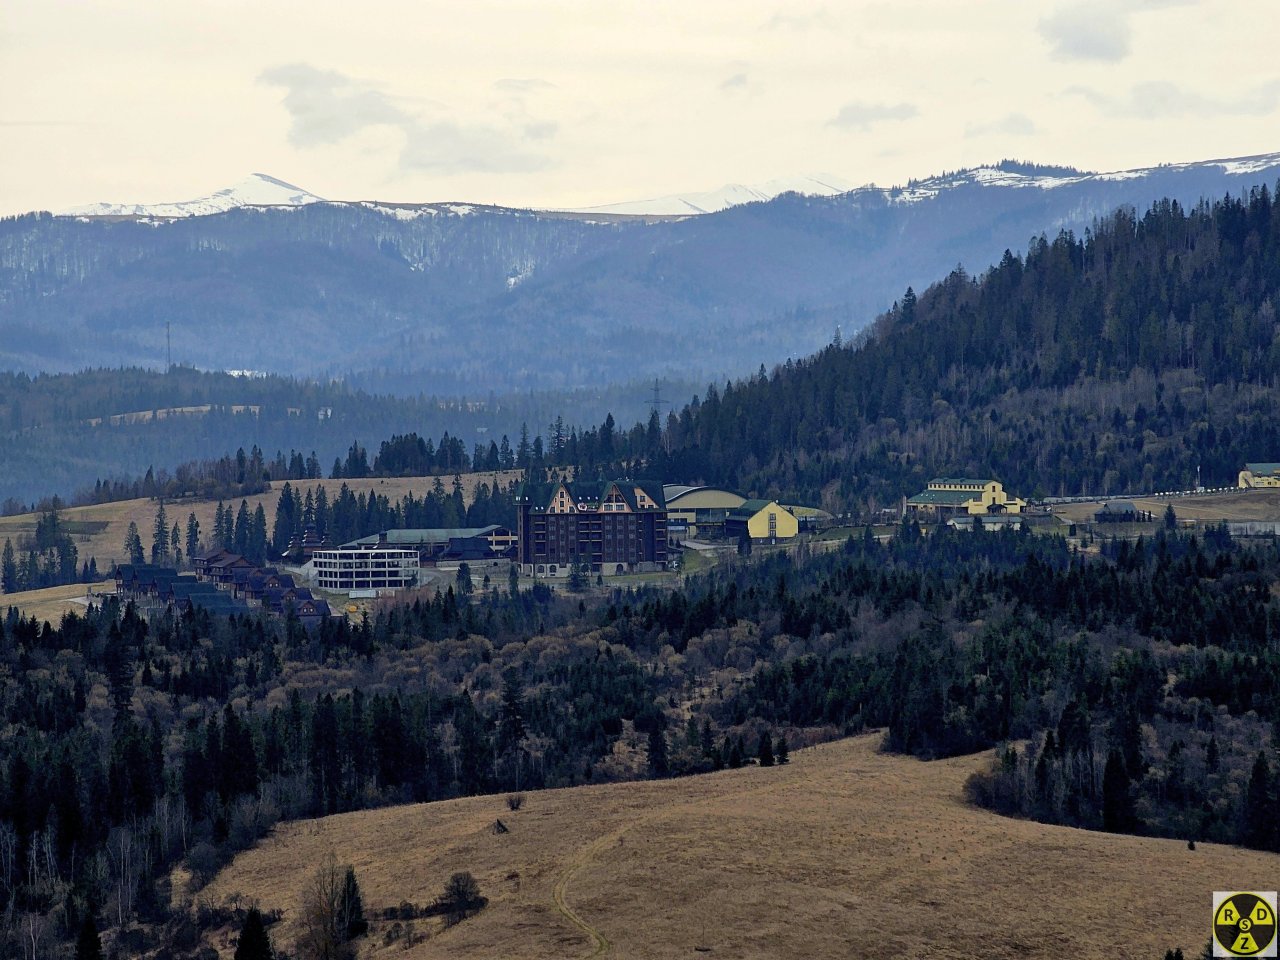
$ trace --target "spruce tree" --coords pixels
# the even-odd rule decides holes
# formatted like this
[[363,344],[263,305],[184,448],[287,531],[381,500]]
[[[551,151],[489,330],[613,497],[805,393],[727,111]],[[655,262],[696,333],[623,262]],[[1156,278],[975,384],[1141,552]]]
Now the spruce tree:
[[775,759],[773,751],[772,740],[770,735],[767,731],[761,734],[757,755],[759,765],[763,767],[770,767],[774,765]]
[[648,762],[650,775],[655,778],[667,777],[669,770],[669,764],[666,738],[660,724],[656,724],[649,733],[648,746]]
[[1130,792],[1130,779],[1121,753],[1113,748],[1109,753],[1104,771],[1103,784],[1102,812],[1104,829],[1110,832],[1123,832],[1132,828],[1134,817],[1133,801]]
[[364,916],[361,895],[353,866],[347,866],[343,883],[340,912],[340,935],[344,941],[349,941],[365,933],[368,929],[368,924]]
[[75,960],[102,960],[103,955],[99,934],[91,911],[86,911],[77,935],[75,953]]
[[1244,801],[1241,843],[1246,846],[1263,850],[1271,849],[1275,846],[1276,828],[1276,808],[1271,789],[1271,772],[1265,753],[1260,750],[1253,766]]
[[463,561],[459,566],[456,575],[456,581],[458,594],[464,597],[468,597],[472,594],[474,587],[471,576],[470,565]]
[[124,546],[124,550],[131,564],[136,565],[144,564],[145,559],[144,550],[136,522],[131,521],[129,525]]
[[152,563],[159,564],[166,562],[169,557],[169,528],[163,501],[159,501],[153,524],[151,556]]
[[9,593],[17,593],[18,581],[18,571],[15,552],[11,541],[6,538],[2,553],[0,553],[0,592]]
[[780,734],[775,748],[776,760],[777,764],[782,765],[789,763],[789,750],[785,734]]
[[255,906],[247,912],[234,956],[234,960],[272,960],[274,955],[261,913]]

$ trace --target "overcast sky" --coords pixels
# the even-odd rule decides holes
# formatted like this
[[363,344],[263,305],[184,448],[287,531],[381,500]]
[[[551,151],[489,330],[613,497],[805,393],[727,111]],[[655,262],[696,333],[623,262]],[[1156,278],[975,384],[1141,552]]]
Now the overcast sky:
[[1028,0],[921,0],[755,3],[744,0],[502,0],[363,2],[6,0],[0,13],[0,214],[100,201],[158,202],[192,199],[261,171],[333,199],[468,200],[526,206],[581,206],[820,172],[882,185],[1007,157],[1104,170],[1280,150],[1280,67],[1275,52],[1280,13],[1276,0],[1116,0],[1059,3]]

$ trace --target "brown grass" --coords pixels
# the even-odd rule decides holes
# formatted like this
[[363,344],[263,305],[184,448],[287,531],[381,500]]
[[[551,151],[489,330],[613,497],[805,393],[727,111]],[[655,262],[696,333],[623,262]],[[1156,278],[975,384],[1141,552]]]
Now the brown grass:
[[[113,562],[125,562],[124,543],[129,523],[136,522],[145,546],[149,551],[157,502],[150,499],[137,499],[106,504],[65,509],[60,515],[66,520],[106,522],[106,527],[99,533],[74,536],[81,563],[95,556],[100,571],[107,572]],[[410,491],[420,497],[430,492],[436,477],[295,481],[305,490],[321,484],[332,502],[344,482],[356,494],[373,490],[396,502]],[[194,511],[206,538],[212,529],[217,500],[188,499],[165,501],[168,524],[178,523],[184,543],[187,516]],[[468,473],[461,477],[465,497],[469,503],[475,488],[481,483],[506,485],[520,476],[518,471]],[[16,541],[20,536],[34,534],[37,514],[24,514],[11,517],[0,517],[0,546],[7,537]],[[282,482],[278,482],[268,493],[246,498],[251,513],[260,502],[264,507],[270,532]],[[452,475],[441,478],[446,490],[452,491]],[[226,501],[238,510],[240,498]]]
[[[963,803],[962,783],[989,755],[929,763],[879,754],[875,735],[796,752],[787,768],[748,769],[670,781],[598,786],[530,793],[522,811],[510,812],[500,795],[350,814],[283,826],[258,848],[241,855],[203,894],[216,902],[238,894],[287,913],[272,934],[279,946],[291,947],[301,887],[330,848],[357,871],[368,913],[405,900],[428,903],[453,871],[470,870],[491,902],[481,914],[408,950],[381,943],[389,924],[376,922],[360,956],[569,958],[602,955],[624,958],[725,957],[907,957],[955,958],[1096,957],[1153,960],[1175,945],[1194,956],[1207,938],[1212,890],[1274,888],[1280,857],[1204,843],[1192,852],[1182,842],[1114,836],[1002,818]],[[512,832],[496,836],[490,826],[500,816]]]
[[[1251,489],[1232,493],[1171,498],[1107,498],[1131,500],[1138,508],[1153,513],[1157,525],[1161,522],[1167,506],[1171,503],[1179,520],[1218,521],[1222,520],[1243,521],[1280,521],[1280,489]],[[1073,522],[1092,522],[1094,514],[1106,500],[1096,502],[1068,504],[1053,508],[1054,514]]]
[[[88,607],[87,592],[90,585],[80,584],[70,584],[61,586],[10,594],[0,594],[0,611],[6,610],[11,606],[17,607],[24,617],[35,616],[39,622],[48,621],[56,625],[64,613],[71,611],[83,614]],[[94,595],[92,602],[100,604],[99,596],[104,592],[114,594],[116,585],[112,582],[108,584],[91,584]]]

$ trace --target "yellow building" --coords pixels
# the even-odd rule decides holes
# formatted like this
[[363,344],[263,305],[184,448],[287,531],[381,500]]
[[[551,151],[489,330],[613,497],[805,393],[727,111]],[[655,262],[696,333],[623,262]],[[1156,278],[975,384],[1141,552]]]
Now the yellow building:
[[1261,463],[1246,463],[1244,470],[1239,473],[1238,482],[1238,487],[1243,489],[1248,488],[1280,487],[1280,463],[1265,462]]
[[796,537],[799,532],[799,521],[791,511],[776,502],[758,499],[745,501],[730,513],[725,523],[725,531],[728,536],[740,539],[745,534],[753,541],[771,543]]
[[663,488],[668,514],[668,535],[674,539],[692,538],[704,534],[716,535],[723,532],[724,525],[731,511],[741,506],[747,500],[742,495],[726,489],[706,486],[694,486],[669,484]]
[[977,516],[996,514],[1020,514],[1026,507],[1026,500],[1008,495],[999,481],[991,479],[953,478],[937,478],[929,482],[926,490],[904,501],[904,515],[924,519],[944,520],[958,515]]

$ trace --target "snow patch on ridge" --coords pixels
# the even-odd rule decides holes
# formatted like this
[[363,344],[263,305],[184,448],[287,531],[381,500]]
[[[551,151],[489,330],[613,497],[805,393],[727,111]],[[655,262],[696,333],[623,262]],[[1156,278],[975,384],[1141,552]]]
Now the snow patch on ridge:
[[75,207],[60,211],[59,215],[74,217],[134,217],[166,220],[219,213],[243,207],[294,208],[317,202],[323,202],[322,198],[294,185],[262,173],[255,173],[234,185],[201,198],[181,202],[150,204],[97,203]]

